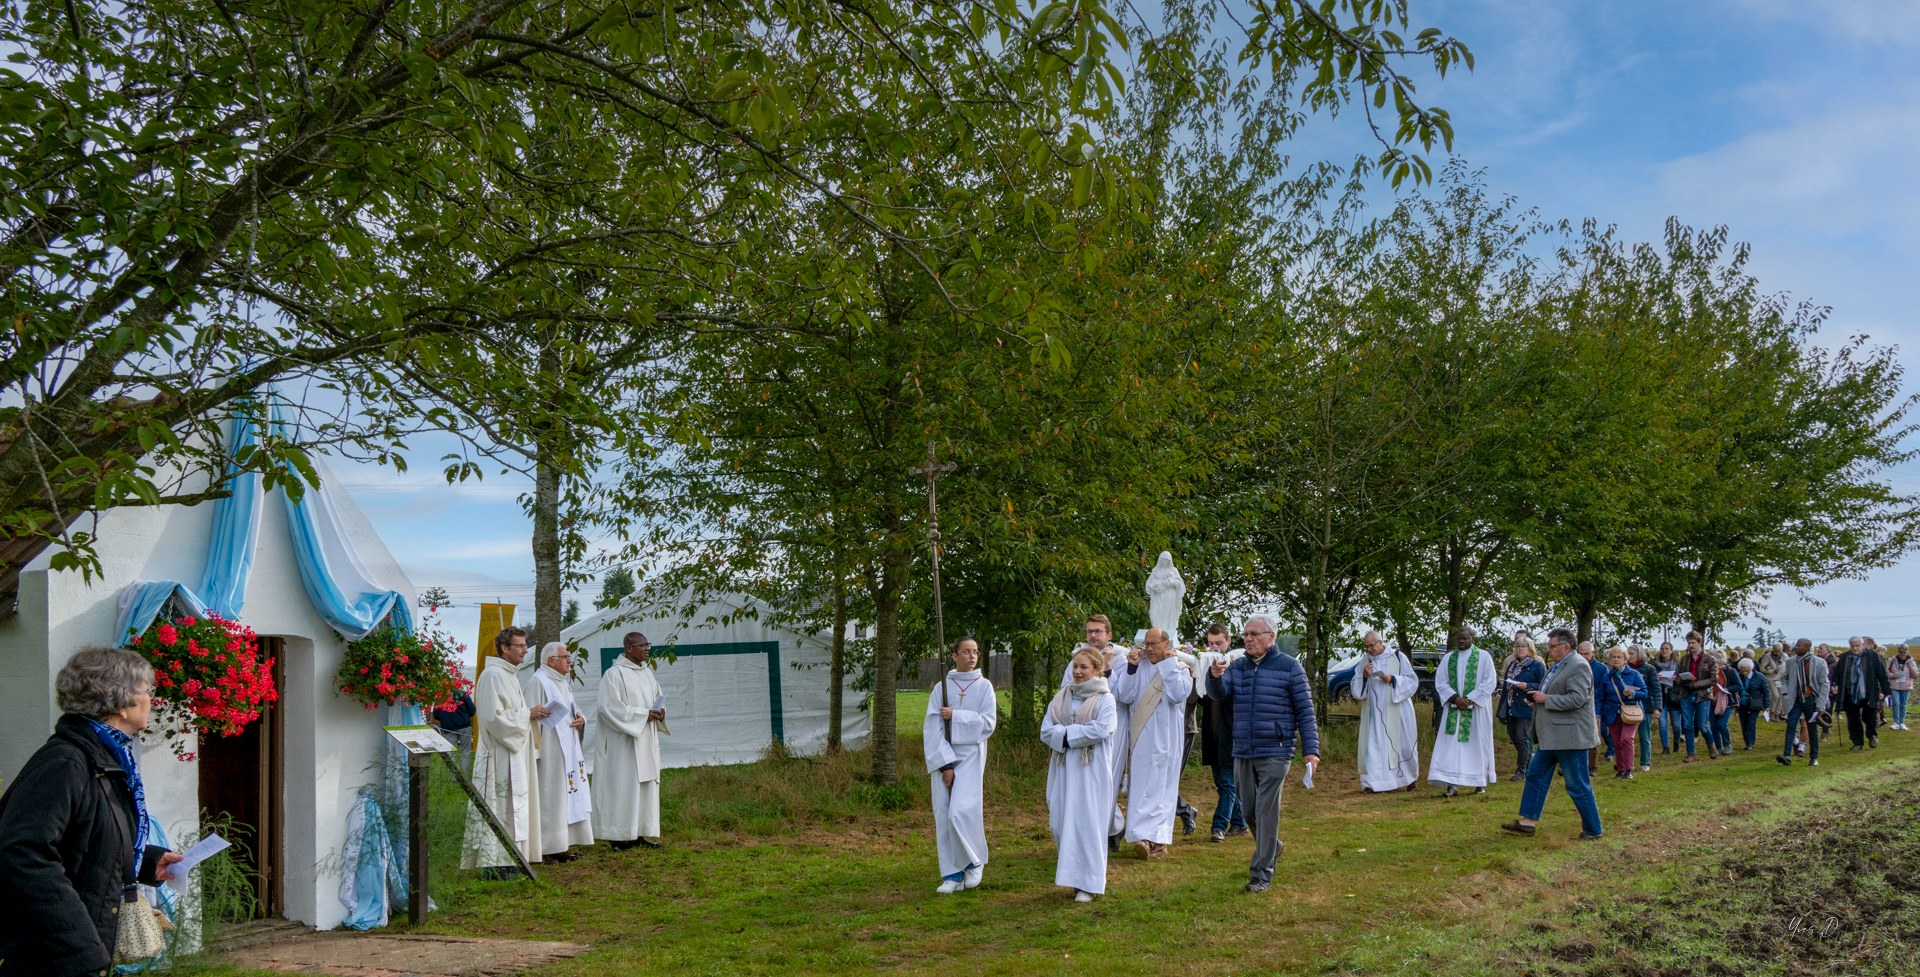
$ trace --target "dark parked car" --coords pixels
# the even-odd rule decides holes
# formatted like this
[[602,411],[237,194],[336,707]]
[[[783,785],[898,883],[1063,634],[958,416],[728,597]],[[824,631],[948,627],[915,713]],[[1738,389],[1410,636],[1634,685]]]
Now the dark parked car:
[[[1352,699],[1351,683],[1354,672],[1360,665],[1363,655],[1357,652],[1330,664],[1327,682],[1327,700],[1331,703],[1338,703]],[[1443,652],[1439,650],[1415,650],[1410,653],[1413,668],[1420,681],[1420,687],[1415,696],[1416,700],[1423,699],[1431,701],[1434,696],[1434,676]]]

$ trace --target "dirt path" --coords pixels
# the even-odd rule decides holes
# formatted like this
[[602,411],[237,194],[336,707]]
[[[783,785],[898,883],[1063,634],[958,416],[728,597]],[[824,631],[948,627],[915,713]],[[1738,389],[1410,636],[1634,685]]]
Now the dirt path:
[[1598,894],[1577,902],[1565,917],[1579,921],[1572,925],[1543,922],[1500,954],[1534,973],[1570,977],[1679,977],[1702,974],[1825,977],[1829,975],[1907,977],[1920,971],[1920,767],[1904,764],[1870,780],[1844,788],[1785,819],[1732,838],[1717,836],[1705,851],[1681,852],[1635,892]]

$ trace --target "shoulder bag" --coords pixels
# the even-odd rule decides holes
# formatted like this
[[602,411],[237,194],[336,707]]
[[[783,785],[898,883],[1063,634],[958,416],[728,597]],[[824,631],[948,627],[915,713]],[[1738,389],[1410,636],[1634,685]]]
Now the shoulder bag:
[[1636,725],[1644,721],[1645,714],[1643,707],[1636,703],[1629,703],[1625,701],[1623,688],[1616,678],[1614,682],[1617,697],[1621,702],[1616,720],[1625,725]]

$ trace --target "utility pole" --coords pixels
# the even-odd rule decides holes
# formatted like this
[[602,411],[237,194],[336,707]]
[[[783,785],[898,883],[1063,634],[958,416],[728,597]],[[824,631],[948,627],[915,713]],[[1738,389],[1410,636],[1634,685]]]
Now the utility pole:
[[937,518],[937,481],[941,475],[953,471],[957,466],[952,463],[938,463],[935,443],[929,440],[927,448],[927,459],[924,467],[912,469],[908,473],[925,476],[928,486],[930,523],[929,532],[936,631],[937,639],[942,655],[946,650],[941,589],[940,560],[940,534]]

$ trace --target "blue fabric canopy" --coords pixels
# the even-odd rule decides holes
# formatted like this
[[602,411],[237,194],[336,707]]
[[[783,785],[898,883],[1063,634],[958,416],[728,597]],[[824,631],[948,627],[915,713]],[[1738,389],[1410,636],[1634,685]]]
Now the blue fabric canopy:
[[[247,585],[257,547],[264,492],[261,473],[241,470],[238,456],[256,443],[255,426],[242,414],[233,419],[225,478],[229,495],[214,502],[214,520],[202,582],[197,592],[179,581],[138,581],[122,594],[116,641],[123,646],[131,636],[144,632],[175,601],[183,612],[199,616],[212,612],[236,620],[244,607]],[[302,491],[298,500],[281,491],[289,522],[291,541],[302,582],[317,613],[348,641],[365,636],[390,618],[394,625],[411,634],[414,627],[407,599],[399,592],[378,586],[359,563],[341,526],[325,482]],[[284,434],[286,424],[279,400],[269,391],[274,434]]]

